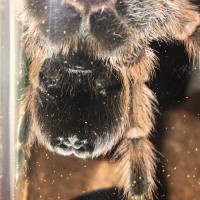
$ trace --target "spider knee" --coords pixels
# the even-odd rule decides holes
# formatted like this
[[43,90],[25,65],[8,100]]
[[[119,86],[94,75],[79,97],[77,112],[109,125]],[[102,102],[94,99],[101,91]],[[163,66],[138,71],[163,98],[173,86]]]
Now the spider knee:
[[143,138],[149,135],[150,131],[146,131],[141,129],[142,128],[137,127],[133,127],[128,130],[126,135],[127,139],[136,139]]

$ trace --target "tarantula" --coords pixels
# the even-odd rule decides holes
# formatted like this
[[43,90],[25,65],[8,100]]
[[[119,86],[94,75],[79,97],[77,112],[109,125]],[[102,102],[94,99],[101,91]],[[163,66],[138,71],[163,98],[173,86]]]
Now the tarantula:
[[121,174],[121,180],[118,186],[124,188],[124,193],[127,198],[136,200],[151,199],[156,186],[155,181],[155,158],[154,149],[148,139],[154,127],[154,112],[156,108],[156,99],[154,94],[146,85],[151,79],[158,65],[156,56],[150,45],[152,41],[163,41],[168,42],[176,40],[180,41],[184,44],[193,64],[198,64],[199,54],[200,31],[199,27],[200,21],[198,7],[188,0],[82,0],[21,0],[18,4],[20,15],[22,38],[22,48],[30,62],[28,72],[28,82],[20,108],[20,125],[24,120],[27,134],[27,138],[23,146],[25,153],[29,156],[30,147],[36,140],[50,151],[66,156],[73,154],[79,158],[97,157],[111,151],[116,144],[118,145],[115,155],[119,157],[116,164]]

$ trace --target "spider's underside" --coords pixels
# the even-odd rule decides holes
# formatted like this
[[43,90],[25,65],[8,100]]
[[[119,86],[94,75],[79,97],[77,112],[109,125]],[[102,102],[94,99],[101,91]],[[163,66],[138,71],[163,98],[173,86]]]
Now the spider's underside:
[[170,42],[176,40],[181,41],[194,64],[198,64],[199,50],[199,26],[200,22],[198,8],[187,0],[103,0],[92,0],[88,1],[82,0],[23,0],[19,2],[20,18],[22,26],[22,47],[31,62],[29,68],[29,81],[20,110],[21,121],[26,120],[28,133],[26,143],[23,144],[26,154],[29,155],[29,148],[36,140],[51,151],[64,155],[75,155],[82,158],[95,157],[106,154],[118,143],[120,143],[115,155],[120,158],[116,164],[121,174],[121,180],[119,184],[124,190],[124,194],[131,199],[152,199],[152,195],[155,189],[155,158],[152,146],[148,139],[154,126],[154,112],[156,100],[154,94],[146,85],[153,75],[157,66],[157,58],[150,45],[154,41],[161,41]]

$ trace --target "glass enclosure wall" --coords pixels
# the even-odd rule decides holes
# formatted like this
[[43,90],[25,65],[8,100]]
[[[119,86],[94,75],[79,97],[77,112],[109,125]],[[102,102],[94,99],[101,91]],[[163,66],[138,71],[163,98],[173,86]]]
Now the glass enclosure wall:
[[2,0],[0,2],[0,81],[0,120],[0,156],[1,182],[0,186],[1,190],[1,198],[4,200],[10,200],[14,199],[15,181],[15,177],[17,173],[15,169],[16,147],[15,149],[16,133],[16,116],[17,100],[16,96],[17,86],[17,76],[18,72],[17,68],[18,64],[17,59],[18,49],[18,44],[19,42],[16,29],[16,9],[15,7],[16,1]]

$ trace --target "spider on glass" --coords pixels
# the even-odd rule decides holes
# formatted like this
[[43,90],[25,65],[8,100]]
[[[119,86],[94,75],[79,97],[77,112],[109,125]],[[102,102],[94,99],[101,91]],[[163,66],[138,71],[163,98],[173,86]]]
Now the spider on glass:
[[124,195],[129,199],[141,200],[151,199],[156,187],[155,180],[155,155],[153,145],[148,141],[154,126],[154,115],[156,108],[156,98],[154,94],[146,85],[153,77],[155,69],[159,67],[157,57],[150,44],[154,41],[160,41],[171,42],[175,40],[183,43],[192,63],[198,65],[199,55],[200,31],[199,27],[200,21],[198,7],[188,0],[82,0],[22,0],[18,3],[22,37],[22,49],[29,61],[28,82],[20,108],[20,124],[26,127],[27,138],[23,145],[25,155],[30,156],[30,147],[36,140],[50,151],[66,156],[73,154],[81,158],[97,157],[111,151],[119,143],[115,155],[119,158],[115,164],[121,173],[121,179],[118,186],[124,189]]

